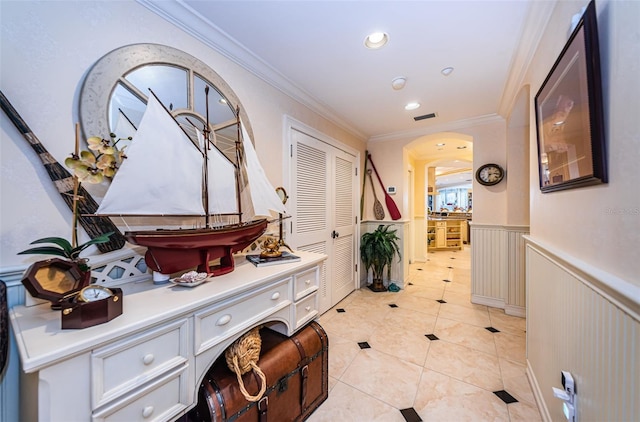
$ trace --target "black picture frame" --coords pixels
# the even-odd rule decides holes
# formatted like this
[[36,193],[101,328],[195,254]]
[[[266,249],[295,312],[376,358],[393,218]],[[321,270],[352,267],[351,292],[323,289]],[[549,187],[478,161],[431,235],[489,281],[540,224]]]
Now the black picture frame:
[[599,44],[595,1],[590,1],[579,22],[535,97],[535,105],[540,189],[543,193],[598,184],[607,182],[607,174],[602,85],[601,78]]

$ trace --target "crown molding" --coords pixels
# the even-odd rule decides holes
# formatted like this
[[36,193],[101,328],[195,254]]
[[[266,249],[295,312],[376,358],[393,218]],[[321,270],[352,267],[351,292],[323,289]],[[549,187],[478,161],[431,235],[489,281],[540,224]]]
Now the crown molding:
[[328,107],[291,81],[224,31],[180,0],[155,1],[151,0],[135,0],[141,5],[195,38],[223,56],[256,76],[271,86],[322,116],[353,135],[365,140],[368,136],[354,127],[336,114]]
[[516,53],[513,58],[498,109],[498,114],[507,117],[513,108],[517,97],[524,83],[525,77],[553,11],[556,5],[557,1],[534,1],[530,3],[526,21],[521,30],[520,39]]
[[369,142],[382,142],[404,140],[412,140],[424,136],[442,132],[454,132],[458,130],[463,130],[472,127],[487,124],[505,121],[503,117],[497,114],[490,114],[452,122],[448,122],[426,127],[423,128],[374,136],[369,138]]

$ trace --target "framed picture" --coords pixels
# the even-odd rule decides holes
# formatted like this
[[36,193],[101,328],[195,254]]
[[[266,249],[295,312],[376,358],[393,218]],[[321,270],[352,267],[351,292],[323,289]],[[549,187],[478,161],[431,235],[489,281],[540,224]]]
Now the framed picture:
[[603,102],[600,67],[598,34],[595,5],[592,0],[587,7],[582,17],[535,97],[535,104],[540,188],[542,192],[561,190],[607,182],[607,175],[603,112]]

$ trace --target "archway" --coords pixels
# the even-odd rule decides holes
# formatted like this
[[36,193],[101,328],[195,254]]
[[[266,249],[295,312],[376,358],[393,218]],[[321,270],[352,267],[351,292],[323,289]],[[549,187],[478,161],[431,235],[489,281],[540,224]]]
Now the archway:
[[[414,180],[412,192],[414,208],[411,213],[413,240],[411,262],[421,262],[427,259],[427,247],[425,237],[427,226],[428,212],[435,209],[437,198],[438,186],[450,188],[457,186],[466,186],[471,190],[473,161],[473,137],[466,134],[454,132],[441,132],[419,137],[409,143],[405,147],[409,154],[414,172]],[[464,202],[465,212],[468,207],[468,202]]]

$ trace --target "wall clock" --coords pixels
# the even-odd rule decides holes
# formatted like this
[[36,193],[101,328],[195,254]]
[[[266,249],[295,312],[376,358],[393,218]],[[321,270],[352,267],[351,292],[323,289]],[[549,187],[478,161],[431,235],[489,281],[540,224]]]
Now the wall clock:
[[476,180],[481,184],[487,186],[491,186],[496,184],[503,180],[505,173],[503,168],[497,164],[490,163],[480,166],[476,172]]

